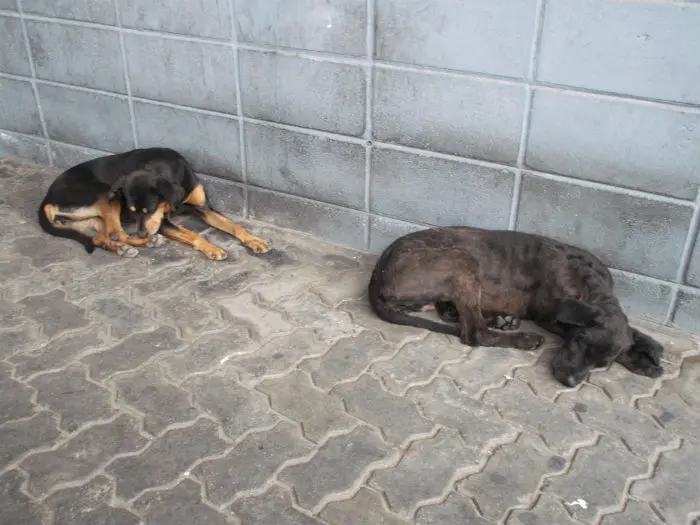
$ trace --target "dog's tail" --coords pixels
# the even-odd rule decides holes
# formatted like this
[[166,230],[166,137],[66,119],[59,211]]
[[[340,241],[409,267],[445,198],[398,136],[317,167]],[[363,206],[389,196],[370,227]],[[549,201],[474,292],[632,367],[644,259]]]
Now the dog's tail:
[[38,210],[38,219],[40,227],[47,233],[54,236],[71,239],[76,241],[83,245],[89,255],[94,252],[95,247],[90,237],[72,229],[68,228],[58,228],[52,224],[52,223],[46,215],[44,208],[47,203],[43,201]]
[[460,337],[461,331],[459,327],[433,321],[416,316],[410,315],[388,303],[381,295],[382,281],[381,274],[384,268],[386,259],[389,257],[391,250],[389,247],[382,255],[378,261],[371,275],[368,287],[368,299],[374,313],[380,318],[386,322],[426,329],[435,332],[442,333]]

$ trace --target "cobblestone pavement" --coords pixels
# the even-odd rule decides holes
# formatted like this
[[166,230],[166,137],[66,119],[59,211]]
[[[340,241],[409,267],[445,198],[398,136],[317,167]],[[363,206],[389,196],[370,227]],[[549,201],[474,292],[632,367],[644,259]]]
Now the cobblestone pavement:
[[50,169],[0,160],[0,316],[0,522],[4,525],[160,524],[329,525],[469,524],[550,525],[597,523],[605,525],[700,524],[700,359],[696,340],[664,329],[654,330],[667,347],[665,376],[656,381],[633,375],[618,365],[596,373],[579,388],[566,389],[552,379],[547,363],[557,343],[552,337],[542,352],[464,347],[449,337],[383,323],[370,314],[363,296],[371,262],[367,257],[299,235],[253,224],[252,230],[271,239],[276,249],[262,257],[251,256],[233,240],[208,230],[206,234],[230,251],[228,261],[212,262],[174,242],[127,260],[101,251],[89,257],[77,244],[40,233],[34,211],[52,174]]

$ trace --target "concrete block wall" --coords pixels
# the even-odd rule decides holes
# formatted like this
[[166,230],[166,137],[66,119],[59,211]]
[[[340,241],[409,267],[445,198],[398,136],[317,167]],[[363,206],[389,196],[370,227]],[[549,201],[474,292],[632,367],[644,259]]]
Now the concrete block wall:
[[378,252],[398,235],[428,225],[460,224],[538,232],[589,248],[613,268],[622,300],[631,313],[700,332],[700,245],[698,240],[700,169],[700,2],[687,0],[0,0],[0,154],[16,155],[63,167],[100,154],[153,145],[169,145],[184,152],[205,177],[214,201],[229,212],[309,232],[351,247]]

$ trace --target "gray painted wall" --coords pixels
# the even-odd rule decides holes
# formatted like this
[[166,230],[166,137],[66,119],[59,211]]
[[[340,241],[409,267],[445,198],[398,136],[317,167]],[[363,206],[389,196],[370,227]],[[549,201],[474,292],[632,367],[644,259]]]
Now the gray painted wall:
[[700,248],[697,240],[700,178],[700,3],[696,1],[586,0],[21,0],[0,1],[0,152],[65,167],[98,154],[151,145],[169,145],[184,152],[207,178],[214,200],[231,212],[316,234],[340,243],[377,252],[398,235],[425,225],[461,224],[539,232],[589,248],[614,268],[621,296],[631,312],[700,332]]

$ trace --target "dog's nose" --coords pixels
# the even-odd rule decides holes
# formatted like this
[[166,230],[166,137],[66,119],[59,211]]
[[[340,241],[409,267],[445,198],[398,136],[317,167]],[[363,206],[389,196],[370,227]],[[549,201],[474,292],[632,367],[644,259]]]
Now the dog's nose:
[[564,381],[564,384],[569,387],[573,387],[577,386],[578,383],[576,379],[573,375],[567,375]]

